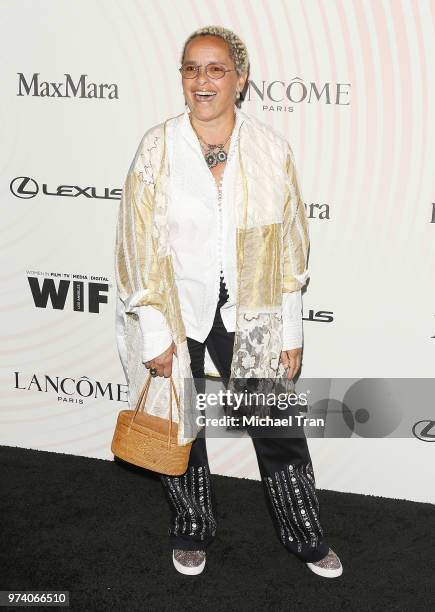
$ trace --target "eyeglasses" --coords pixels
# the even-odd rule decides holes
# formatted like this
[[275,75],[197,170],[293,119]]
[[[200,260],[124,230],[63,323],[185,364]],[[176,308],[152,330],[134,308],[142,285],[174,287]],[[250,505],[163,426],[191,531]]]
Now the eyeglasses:
[[[213,79],[219,79],[225,76],[227,72],[233,71],[236,69],[225,69],[222,65],[214,63],[210,63],[205,66],[205,71],[208,76]],[[183,78],[192,79],[199,75],[201,65],[185,64],[180,67],[179,70]]]

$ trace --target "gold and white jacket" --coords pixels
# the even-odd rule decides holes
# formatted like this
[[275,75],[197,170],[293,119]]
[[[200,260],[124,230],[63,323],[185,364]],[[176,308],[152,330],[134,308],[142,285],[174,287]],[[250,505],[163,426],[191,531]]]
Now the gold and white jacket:
[[[241,378],[278,379],[286,378],[285,368],[280,361],[282,346],[282,314],[283,294],[300,290],[308,277],[307,262],[309,243],[307,218],[298,183],[293,153],[290,144],[270,126],[239,110],[243,118],[237,143],[237,174],[234,186],[234,216],[236,227],[237,270],[236,329],[230,381]],[[115,250],[115,270],[117,287],[116,336],[120,358],[127,378],[129,405],[134,408],[141,389],[149,372],[142,363],[142,338],[138,310],[144,306],[152,306],[163,314],[177,348],[177,354],[174,358],[172,376],[180,397],[180,413],[173,416],[178,423],[178,444],[185,444],[194,439],[199,429],[191,384],[184,384],[192,375],[186,336],[174,274],[168,224],[168,194],[170,175],[167,135],[171,123],[179,119],[179,115],[152,127],[144,134],[131,164],[123,187],[119,209]],[[146,408],[148,412],[169,418],[169,379],[157,376],[150,385]]]

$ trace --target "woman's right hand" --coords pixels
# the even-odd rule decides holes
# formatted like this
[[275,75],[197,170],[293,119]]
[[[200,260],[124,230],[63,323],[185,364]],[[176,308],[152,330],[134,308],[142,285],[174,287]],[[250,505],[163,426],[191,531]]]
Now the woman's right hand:
[[173,341],[170,346],[161,354],[151,360],[144,363],[144,364],[147,369],[156,368],[158,376],[170,377],[172,373],[172,366],[173,354],[177,355],[177,351],[176,346]]

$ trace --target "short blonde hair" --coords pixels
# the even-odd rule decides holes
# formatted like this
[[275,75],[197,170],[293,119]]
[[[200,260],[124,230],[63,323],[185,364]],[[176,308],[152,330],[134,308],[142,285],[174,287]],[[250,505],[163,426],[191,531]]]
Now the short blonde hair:
[[228,43],[230,56],[234,63],[236,71],[238,75],[248,73],[249,69],[249,59],[246,46],[242,40],[232,31],[221,26],[207,26],[194,31],[188,38],[184,44],[181,56],[181,64],[183,64],[186,47],[191,40],[199,36],[216,36],[221,38]]

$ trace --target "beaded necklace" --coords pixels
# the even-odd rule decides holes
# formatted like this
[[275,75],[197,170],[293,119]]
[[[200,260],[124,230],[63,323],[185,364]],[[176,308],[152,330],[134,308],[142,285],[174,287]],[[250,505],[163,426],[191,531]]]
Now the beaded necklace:
[[[207,148],[204,154],[205,160],[209,168],[215,167],[218,163],[222,163],[226,162],[227,158],[227,154],[224,150],[224,147],[229,140],[232,134],[233,129],[224,143],[218,144],[210,144],[205,142],[201,137],[193,126],[191,118],[191,114],[189,114],[189,119],[191,123],[192,127],[196,134],[202,146]],[[234,120],[235,122],[235,115]]]

